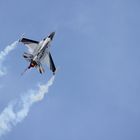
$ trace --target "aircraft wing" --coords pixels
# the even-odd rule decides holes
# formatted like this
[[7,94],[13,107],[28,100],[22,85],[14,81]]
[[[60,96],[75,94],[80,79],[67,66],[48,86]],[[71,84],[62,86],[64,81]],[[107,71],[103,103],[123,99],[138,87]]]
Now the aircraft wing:
[[22,38],[19,42],[21,42],[26,46],[28,47],[28,51],[32,54],[37,50],[39,49],[39,42],[37,41],[26,38]]
[[47,52],[45,56],[41,61],[41,63],[47,64],[51,71],[55,74],[56,68],[51,55],[50,52],[48,54]]

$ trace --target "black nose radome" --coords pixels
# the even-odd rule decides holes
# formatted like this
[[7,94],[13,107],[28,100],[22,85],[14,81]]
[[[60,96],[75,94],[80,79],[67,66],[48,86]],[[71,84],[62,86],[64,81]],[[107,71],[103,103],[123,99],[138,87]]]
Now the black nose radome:
[[55,32],[52,32],[48,37],[52,40],[55,34]]

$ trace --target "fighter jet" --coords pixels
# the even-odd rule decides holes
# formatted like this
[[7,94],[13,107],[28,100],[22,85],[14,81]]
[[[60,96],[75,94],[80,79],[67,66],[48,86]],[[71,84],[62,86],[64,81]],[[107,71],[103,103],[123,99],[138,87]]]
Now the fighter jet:
[[44,67],[43,69],[43,64],[47,64],[50,69],[53,73],[54,75],[56,71],[56,68],[51,55],[50,50],[50,44],[53,39],[53,38],[55,34],[55,32],[51,32],[53,33],[50,33],[47,37],[40,41],[37,41],[22,37],[19,41],[20,42],[24,44],[24,45],[28,47],[28,52],[24,52],[23,56],[25,59],[26,60],[30,63],[29,65],[22,74],[27,70],[31,68],[36,68],[41,74],[45,72]]

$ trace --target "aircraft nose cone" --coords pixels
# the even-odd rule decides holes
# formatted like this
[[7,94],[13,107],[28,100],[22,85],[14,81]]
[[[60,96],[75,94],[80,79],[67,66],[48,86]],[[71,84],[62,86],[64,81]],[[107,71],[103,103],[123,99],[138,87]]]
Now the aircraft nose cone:
[[52,40],[55,34],[55,32],[52,32],[48,37]]

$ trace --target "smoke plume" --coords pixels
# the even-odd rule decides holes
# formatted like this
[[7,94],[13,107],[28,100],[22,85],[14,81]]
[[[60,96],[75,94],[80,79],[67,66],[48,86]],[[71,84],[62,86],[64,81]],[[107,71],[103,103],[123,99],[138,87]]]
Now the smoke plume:
[[45,84],[41,85],[39,85],[38,90],[30,90],[18,100],[9,104],[3,111],[0,115],[0,137],[4,134],[5,134],[11,130],[16,124],[20,122],[27,116],[30,109],[33,104],[40,101],[44,98],[45,94],[48,93],[49,87],[53,84],[55,77],[56,76],[52,76],[49,81]]
[[0,77],[6,74],[6,69],[3,65],[2,67],[2,64],[6,57],[11,51],[15,49],[18,43],[18,41],[13,42],[10,46],[9,44],[4,50],[0,52]]

